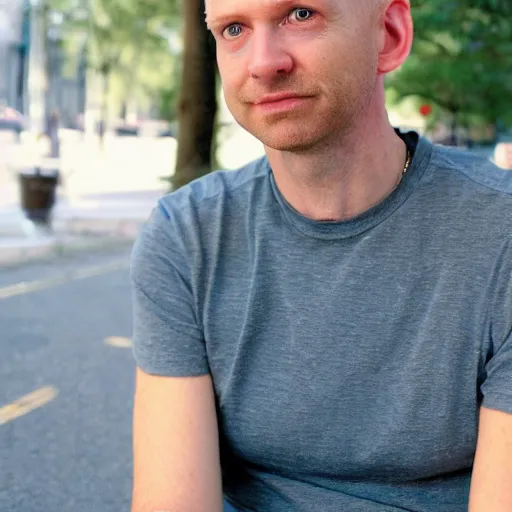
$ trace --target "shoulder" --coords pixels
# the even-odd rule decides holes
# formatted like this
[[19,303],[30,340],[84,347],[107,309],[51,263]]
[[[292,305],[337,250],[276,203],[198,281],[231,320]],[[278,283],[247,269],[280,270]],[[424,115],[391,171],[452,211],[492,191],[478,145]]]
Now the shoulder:
[[237,222],[243,212],[254,199],[256,191],[265,184],[269,174],[269,168],[266,158],[262,158],[233,171],[216,171],[202,177],[159,199],[148,220],[142,228],[135,244],[133,254],[134,261],[138,263],[142,260],[163,256],[181,265],[189,265],[191,256],[198,257],[203,254],[206,246],[213,244],[225,233],[226,223]]
[[244,195],[258,185],[258,183],[265,179],[269,172],[267,160],[263,157],[248,164],[236,170],[218,170],[210,173],[167,195],[160,199],[159,206],[162,210],[168,213],[176,208],[183,216],[189,209],[206,211],[215,205],[220,198],[232,198],[238,194]]
[[438,171],[449,171],[452,178],[460,182],[466,182],[467,187],[474,190],[474,193],[483,192],[491,193],[507,202],[512,198],[512,172],[498,167],[488,159],[477,155],[469,151],[455,149],[434,144],[431,159],[431,165]]
[[433,145],[429,164],[423,180],[423,198],[427,200],[432,218],[437,218],[442,226],[458,232],[457,236],[459,241],[465,240],[468,244],[486,246],[490,251],[493,246],[499,252],[505,240],[509,240],[512,234],[512,172],[498,167],[487,158],[479,156],[467,151],[442,146]]

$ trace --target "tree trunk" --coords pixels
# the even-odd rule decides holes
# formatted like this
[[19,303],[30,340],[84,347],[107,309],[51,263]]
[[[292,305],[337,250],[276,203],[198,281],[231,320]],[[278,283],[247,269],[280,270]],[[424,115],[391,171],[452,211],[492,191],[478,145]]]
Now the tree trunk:
[[48,121],[48,136],[50,140],[50,158],[60,158],[60,149],[59,126],[59,116],[57,111],[55,109],[52,113]]
[[204,19],[205,6],[203,0],[187,0],[183,5],[183,14],[185,23],[183,65],[180,98],[178,106],[179,116],[179,130],[177,162],[174,176],[171,181],[173,188],[176,189],[211,171],[212,159],[212,145],[214,136],[215,120],[217,107],[216,92],[216,71],[215,48],[213,38],[207,30]]
[[109,93],[110,71],[109,67],[105,65],[101,70],[102,82],[101,109],[99,128],[99,136],[100,146],[103,147],[104,145],[104,138],[107,125],[108,121],[108,99]]
[[127,102],[126,98],[122,101],[121,105],[120,112],[119,116],[123,123],[124,124],[126,124],[127,119],[127,115],[128,109]]
[[139,71],[141,56],[138,52],[131,58],[130,69],[130,73],[129,77],[125,78],[124,85],[124,96],[122,104],[121,117],[125,125],[137,123],[138,119],[138,106],[135,91],[134,84],[139,83]]

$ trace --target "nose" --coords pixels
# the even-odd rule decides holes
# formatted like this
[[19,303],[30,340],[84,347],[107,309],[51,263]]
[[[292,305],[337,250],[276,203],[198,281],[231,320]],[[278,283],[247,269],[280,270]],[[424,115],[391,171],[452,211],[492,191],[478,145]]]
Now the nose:
[[248,73],[254,78],[262,80],[271,80],[280,75],[284,75],[291,72],[294,65],[292,56],[286,50],[282,41],[280,41],[278,35],[274,33],[272,29],[261,30],[254,30],[251,38],[251,42]]

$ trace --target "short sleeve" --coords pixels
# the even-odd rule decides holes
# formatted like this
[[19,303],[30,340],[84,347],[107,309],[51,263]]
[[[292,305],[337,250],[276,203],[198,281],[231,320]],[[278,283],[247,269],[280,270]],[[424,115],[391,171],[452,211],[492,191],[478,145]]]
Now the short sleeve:
[[493,285],[494,293],[494,300],[492,301],[491,324],[490,356],[485,368],[485,379],[481,387],[483,398],[482,405],[488,408],[498,410],[512,414],[512,255],[512,245],[508,241],[503,248],[497,267],[496,279]]
[[189,266],[192,255],[182,254],[184,245],[180,237],[180,230],[174,228],[177,224],[164,206],[160,202],[142,229],[134,245],[131,260],[131,277],[133,304],[133,352],[136,363],[146,373],[164,376],[195,376],[207,374],[209,370],[203,333],[196,318]]
[[509,335],[501,345],[497,352],[493,355],[487,364],[486,369],[486,378],[482,386],[483,400],[482,405],[491,409],[495,409],[512,414],[512,335]]

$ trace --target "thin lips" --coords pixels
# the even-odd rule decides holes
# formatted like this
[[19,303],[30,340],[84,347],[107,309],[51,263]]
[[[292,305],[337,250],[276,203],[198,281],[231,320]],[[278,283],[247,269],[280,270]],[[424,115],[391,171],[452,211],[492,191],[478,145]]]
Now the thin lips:
[[272,103],[289,99],[297,99],[304,98],[304,96],[302,96],[295,94],[285,93],[287,94],[278,94],[265,96],[260,99],[253,104],[258,105],[259,105],[267,103]]

